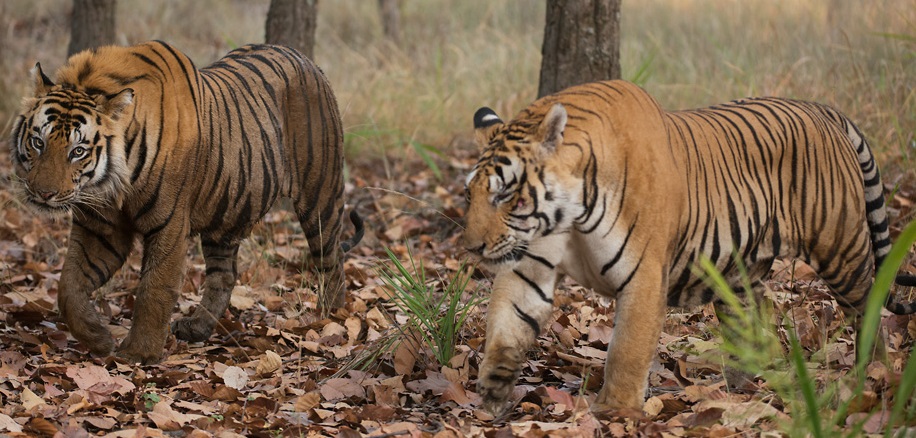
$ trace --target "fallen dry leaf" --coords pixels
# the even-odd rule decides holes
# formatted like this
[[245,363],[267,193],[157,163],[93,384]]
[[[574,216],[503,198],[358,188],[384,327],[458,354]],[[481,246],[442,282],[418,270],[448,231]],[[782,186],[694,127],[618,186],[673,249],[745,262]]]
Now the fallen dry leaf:
[[201,417],[176,412],[168,403],[163,401],[156,404],[151,412],[146,414],[156,425],[160,429],[167,431],[174,431],[178,430],[183,426],[195,418]]
[[882,433],[887,425],[890,415],[890,411],[886,410],[881,410],[877,414],[871,413],[866,413],[862,412],[849,415],[846,420],[846,424],[849,426],[853,426],[862,423],[862,429],[865,433],[874,434]]
[[24,388],[20,396],[20,400],[23,406],[27,410],[31,410],[33,407],[41,405],[46,404],[44,400],[29,389],[28,388]]
[[247,373],[242,368],[234,366],[229,366],[224,372],[222,376],[224,382],[226,386],[240,391],[244,389],[248,383],[249,377]]
[[66,371],[67,376],[71,377],[80,389],[85,390],[90,400],[94,403],[100,403],[106,400],[114,393],[125,395],[136,388],[134,384],[124,378],[117,376],[111,376],[105,368],[93,365],[89,365],[84,367],[76,366],[69,366]]
[[664,407],[664,403],[659,397],[654,396],[647,399],[642,408],[645,413],[650,417],[655,417],[661,412]]
[[449,382],[449,384],[442,393],[439,400],[443,402],[453,401],[460,406],[466,407],[471,405],[475,400],[479,400],[479,398],[472,398],[461,384],[454,382]]
[[350,378],[333,378],[324,382],[320,389],[320,393],[324,400],[330,401],[334,401],[352,397],[365,398],[366,394],[365,389],[357,382]]
[[319,405],[321,401],[321,394],[317,391],[313,391],[298,397],[295,401],[294,408],[296,412],[305,412],[310,410]]
[[54,436],[59,432],[59,428],[52,423],[46,419],[41,417],[33,417],[28,420],[25,426],[26,429],[36,432],[41,435],[50,436]]
[[406,375],[412,372],[418,358],[420,345],[413,336],[408,336],[401,341],[395,350],[394,355],[394,368],[396,373],[400,375]]
[[267,350],[261,358],[260,358],[256,367],[256,373],[263,376],[273,373],[282,367],[282,358],[278,354],[271,350]]
[[88,422],[93,426],[100,429],[106,430],[110,430],[114,428],[118,423],[114,418],[106,417],[96,417],[84,417],[84,421]]
[[12,418],[5,414],[0,413],[0,431],[4,431],[14,433],[19,433],[23,430],[22,426],[15,422]]
[[241,310],[251,309],[256,303],[255,299],[250,294],[250,290],[247,286],[237,285],[232,290],[230,298],[230,305],[234,308]]

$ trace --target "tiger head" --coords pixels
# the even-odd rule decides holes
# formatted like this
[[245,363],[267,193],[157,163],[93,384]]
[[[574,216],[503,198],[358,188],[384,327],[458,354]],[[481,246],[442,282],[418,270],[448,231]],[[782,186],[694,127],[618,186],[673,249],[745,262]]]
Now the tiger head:
[[111,95],[66,84],[57,86],[42,71],[37,63],[31,72],[34,85],[33,97],[23,99],[22,112],[13,123],[11,149],[16,174],[22,184],[21,198],[27,203],[47,213],[64,213],[80,203],[95,208],[116,203],[127,182],[127,169],[124,148],[124,133],[129,117],[124,117],[126,109],[133,104],[133,91],[128,88]]
[[561,169],[563,164],[556,150],[562,145],[567,121],[567,112],[561,104],[554,104],[539,115],[531,115],[528,111],[506,125],[490,108],[480,108],[473,117],[477,140],[482,149],[481,157],[466,179],[466,197],[469,204],[463,236],[463,244],[468,250],[481,256],[484,263],[497,267],[511,265],[524,255],[533,238],[567,230],[571,225],[578,187],[567,175],[571,174],[568,169]]

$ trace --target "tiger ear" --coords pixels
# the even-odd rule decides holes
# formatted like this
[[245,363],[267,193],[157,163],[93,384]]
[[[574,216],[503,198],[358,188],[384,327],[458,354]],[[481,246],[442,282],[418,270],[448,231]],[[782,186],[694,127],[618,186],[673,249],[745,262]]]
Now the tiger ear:
[[550,108],[538,128],[535,140],[539,142],[546,151],[553,152],[563,141],[563,134],[567,121],[567,113],[562,104],[557,103]]
[[96,96],[95,99],[101,113],[108,115],[111,119],[118,119],[121,113],[133,103],[134,91],[130,88],[125,88],[116,94],[107,96],[103,95]]
[[478,146],[482,149],[486,147],[497,131],[499,127],[503,126],[503,122],[493,110],[487,107],[482,107],[475,112],[473,120]]
[[33,83],[33,94],[36,98],[42,96],[48,93],[55,84],[43,72],[41,68],[40,63],[36,63],[34,67],[30,71]]

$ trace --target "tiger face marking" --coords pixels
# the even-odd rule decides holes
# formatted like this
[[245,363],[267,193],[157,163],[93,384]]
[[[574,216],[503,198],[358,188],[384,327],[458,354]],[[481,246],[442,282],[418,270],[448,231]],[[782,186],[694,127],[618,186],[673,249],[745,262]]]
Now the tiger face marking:
[[22,115],[15,120],[12,132],[12,155],[17,176],[22,180],[23,199],[30,205],[46,213],[61,214],[80,204],[99,207],[117,201],[119,192],[126,182],[122,114],[133,102],[133,90],[125,89],[113,95],[91,95],[77,87],[54,85],[42,72],[37,64],[32,71],[36,97],[24,99]]
[[478,167],[473,174],[477,176],[469,181],[466,191],[476,194],[469,197],[470,206],[478,215],[488,218],[489,227],[474,227],[465,232],[467,247],[482,256],[485,261],[497,264],[510,262],[518,259],[519,251],[523,251],[525,242],[531,239],[537,230],[538,222],[523,211],[530,202],[526,200],[526,195],[519,190],[526,173],[525,167],[517,162],[507,161],[498,164],[486,163],[482,168]]
[[490,108],[482,108],[475,116],[475,128],[483,150],[482,156],[467,177],[465,189],[469,206],[469,215],[478,219],[468,223],[463,236],[465,248],[481,257],[483,262],[494,268],[509,268],[525,254],[529,243],[534,238],[561,231],[570,225],[564,219],[570,190],[555,179],[546,177],[546,169],[556,166],[552,162],[557,146],[561,143],[566,121],[566,112],[562,105],[556,105],[533,133],[524,132],[527,127],[523,124],[507,126]]

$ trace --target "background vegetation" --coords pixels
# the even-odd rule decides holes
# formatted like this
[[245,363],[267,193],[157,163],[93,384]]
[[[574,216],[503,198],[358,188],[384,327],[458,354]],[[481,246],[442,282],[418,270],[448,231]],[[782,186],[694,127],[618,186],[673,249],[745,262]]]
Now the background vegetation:
[[[777,95],[827,102],[843,110],[871,136],[887,167],[909,169],[916,119],[913,76],[916,71],[916,8],[910,0],[882,0],[865,4],[846,0],[812,1],[785,1],[653,0],[623,3],[622,61],[624,77],[642,84],[667,108],[689,108],[752,95]],[[484,104],[508,118],[535,97],[545,8],[540,2],[493,2],[477,0],[402,1],[402,44],[397,47],[384,40],[375,1],[341,0],[321,3],[315,59],[329,76],[339,97],[351,143],[350,157],[396,149],[409,139],[446,149],[455,136],[468,132],[473,111]],[[126,44],[151,39],[166,39],[187,52],[202,67],[232,48],[248,42],[263,41],[268,0],[135,1],[118,1],[117,24],[119,41]],[[0,3],[0,82],[0,121],[7,121],[27,88],[27,70],[38,60],[51,72],[63,63],[69,34],[69,0],[10,0]]]

